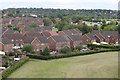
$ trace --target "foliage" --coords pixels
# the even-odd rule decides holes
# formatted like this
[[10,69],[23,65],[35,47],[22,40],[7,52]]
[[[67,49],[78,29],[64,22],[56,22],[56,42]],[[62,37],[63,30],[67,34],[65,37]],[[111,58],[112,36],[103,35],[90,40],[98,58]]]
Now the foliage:
[[72,50],[68,47],[66,46],[62,48],[61,51],[63,53],[67,53],[71,51]]
[[86,55],[98,53],[103,52],[108,52],[119,51],[120,49],[102,49],[100,50],[94,50],[83,52],[73,53],[63,54],[55,55],[45,56],[41,55],[29,54],[26,56],[30,56],[28,57],[38,59],[45,60],[56,59],[70,57],[75,56]]
[[74,50],[72,51],[76,53],[80,51],[78,49],[74,49]]
[[35,23],[33,23],[28,26],[32,28],[39,27],[39,25]]
[[89,43],[86,45],[89,47],[102,48],[107,48],[116,49],[120,49],[120,45],[104,45],[102,44],[100,45]]
[[93,30],[99,30],[99,26],[98,25],[94,25],[93,28]]
[[51,55],[50,54],[50,49],[49,51],[48,47],[45,47],[42,53],[41,54],[45,56]]
[[30,59],[27,57],[25,58],[24,58],[16,63],[12,66],[4,71],[3,70],[2,77],[4,79],[6,78],[17,69],[20,67]]
[[8,62],[4,62],[2,65],[2,66],[7,68],[8,66]]
[[28,52],[32,52],[33,50],[33,46],[30,44],[26,44],[24,45],[22,50]]
[[[30,14],[30,13],[33,14],[35,14],[39,16],[39,17],[43,16],[41,17],[51,17],[49,16],[53,15],[52,18],[57,18],[57,17],[61,18],[68,17],[73,18],[71,19],[75,22],[79,20],[83,20],[90,21],[94,19],[96,20],[105,19],[116,19],[117,12],[117,10],[112,10],[96,9],[75,9],[77,10],[69,9],[60,9],[46,8],[48,9],[40,8],[8,8],[10,9],[5,9],[1,11],[5,14],[6,13],[8,13],[8,16],[5,17],[16,17],[20,15],[21,14],[25,14],[27,18]],[[114,15],[115,13],[116,15]]]
[[50,19],[44,19],[43,21],[45,26],[51,26],[52,24],[52,20]]
[[81,50],[85,47],[82,46],[76,46],[75,49]]

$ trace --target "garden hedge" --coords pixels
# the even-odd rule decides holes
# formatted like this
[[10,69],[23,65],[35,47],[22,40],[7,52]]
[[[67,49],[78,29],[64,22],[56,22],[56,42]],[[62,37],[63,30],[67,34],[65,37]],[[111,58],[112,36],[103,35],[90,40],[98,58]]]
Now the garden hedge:
[[83,52],[75,53],[69,53],[56,55],[45,56],[41,55],[33,54],[26,55],[29,56],[31,58],[45,60],[56,59],[70,57],[74,56],[87,55],[97,53],[104,52],[117,51],[119,51],[119,49],[104,49],[100,50],[95,50]]
[[87,46],[90,47],[103,48],[109,48],[113,49],[114,47],[114,49],[119,48],[120,50],[120,45],[106,45],[100,44],[100,45],[89,43],[88,42]]
[[29,60],[29,57],[26,57],[16,63],[14,65],[2,72],[2,80],[4,80],[6,78],[17,69],[20,67]]

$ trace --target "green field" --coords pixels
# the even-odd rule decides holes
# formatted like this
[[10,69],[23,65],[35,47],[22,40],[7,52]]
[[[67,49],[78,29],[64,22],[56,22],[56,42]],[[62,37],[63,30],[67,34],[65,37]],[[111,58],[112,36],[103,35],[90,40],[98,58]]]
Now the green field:
[[89,55],[75,57],[67,58],[58,59],[46,61],[42,60],[31,59],[30,61],[25,64],[20,68],[9,76],[9,78],[117,78],[118,76],[118,52],[107,52],[105,53],[101,53]]

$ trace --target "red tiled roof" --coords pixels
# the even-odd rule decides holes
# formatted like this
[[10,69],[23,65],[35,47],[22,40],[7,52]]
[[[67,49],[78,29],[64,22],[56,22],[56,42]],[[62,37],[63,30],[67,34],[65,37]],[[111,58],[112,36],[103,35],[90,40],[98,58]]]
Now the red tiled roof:
[[59,34],[55,32],[48,32],[52,35],[50,36],[55,36]]

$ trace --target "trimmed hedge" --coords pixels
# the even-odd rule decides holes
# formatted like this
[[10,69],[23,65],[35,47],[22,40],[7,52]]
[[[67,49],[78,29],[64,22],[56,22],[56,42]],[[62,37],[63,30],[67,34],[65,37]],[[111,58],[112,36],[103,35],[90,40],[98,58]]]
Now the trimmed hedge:
[[22,65],[28,61],[29,61],[29,57],[26,57],[16,63],[14,65],[2,72],[2,80],[4,80],[6,78],[17,69],[22,66]]
[[89,47],[93,47],[100,48],[110,48],[114,49],[119,48],[120,50],[120,45],[102,45],[104,44],[99,45],[90,43],[86,45]]
[[119,49],[104,49],[100,50],[95,50],[83,52],[75,53],[69,53],[56,55],[45,56],[32,54],[26,55],[29,56],[31,58],[39,59],[44,60],[56,59],[70,57],[74,56],[87,55],[97,53],[104,52],[117,51],[119,51]]

